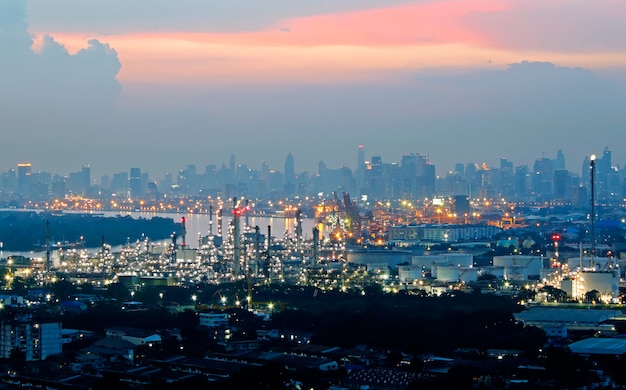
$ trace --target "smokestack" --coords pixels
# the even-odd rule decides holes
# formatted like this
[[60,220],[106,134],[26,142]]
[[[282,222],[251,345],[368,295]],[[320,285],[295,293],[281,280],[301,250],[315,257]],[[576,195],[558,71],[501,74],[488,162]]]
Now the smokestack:
[[51,267],[50,246],[49,222],[49,221],[50,220],[46,220],[46,272],[49,272]]
[[239,218],[241,210],[237,208],[237,197],[233,197],[233,225],[234,229],[233,234],[233,274],[237,279],[240,274],[241,261],[241,257],[240,250],[241,252],[240,243],[240,222]]
[[211,204],[209,207],[209,236],[213,236],[213,207]]
[[172,242],[171,243],[171,253],[172,263],[175,263],[176,261],[176,257],[177,245],[176,240],[177,242],[177,236],[175,232],[173,234],[172,232],[171,238]]
[[302,235],[302,213],[300,209],[299,208],[296,212],[296,224],[295,228],[296,238],[296,248],[299,253],[301,253]]
[[319,230],[317,226],[316,225],[313,229],[313,266],[317,266],[319,261]]
[[268,272],[269,282],[271,283],[272,274],[271,265],[272,267],[271,254],[271,225],[268,225],[267,230],[267,258]]
[[183,250],[186,246],[186,218],[183,216],[181,219],[181,235],[182,239],[181,248],[183,248]]
[[258,269],[260,262],[260,230],[259,225],[255,226],[255,273],[258,277]]
[[220,208],[217,212],[217,235],[220,237],[224,236],[223,235],[223,228],[222,230],[223,222],[223,210]]
[[592,269],[595,267],[594,262],[595,251],[596,247],[595,226],[595,168],[595,155],[591,155],[590,160],[590,166],[591,196],[591,250],[590,257],[591,255],[590,265]]
[[250,226],[249,221],[249,201],[247,198],[245,201],[245,228],[247,232],[249,227]]

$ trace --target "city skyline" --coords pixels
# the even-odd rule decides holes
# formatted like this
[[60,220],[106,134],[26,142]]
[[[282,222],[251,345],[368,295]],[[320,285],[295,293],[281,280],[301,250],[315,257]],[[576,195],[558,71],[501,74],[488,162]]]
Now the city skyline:
[[[178,166],[162,171],[156,171],[145,165],[137,166],[130,166],[114,171],[108,171],[101,167],[95,167],[87,162],[72,167],[67,171],[55,171],[45,164],[39,166],[29,161],[18,161],[12,166],[0,166],[0,172],[7,172],[15,169],[19,170],[20,166],[28,166],[32,173],[43,172],[65,177],[81,170],[88,169],[91,173],[93,183],[102,176],[109,176],[124,172],[129,174],[134,169],[138,169],[144,173],[149,174],[151,179],[162,179],[164,175],[169,176],[183,172],[193,167],[195,174],[200,175],[205,174],[205,169],[212,167],[217,170],[228,169],[234,164],[235,171],[240,166],[255,171],[269,170],[275,172],[285,173],[289,171],[291,176],[305,173],[310,175],[318,173],[321,163],[326,169],[336,170],[346,167],[356,174],[361,164],[372,165],[372,157],[384,164],[393,164],[401,166],[404,158],[408,156],[417,156],[423,158],[436,167],[436,176],[443,178],[450,174],[454,174],[459,166],[473,165],[480,170],[495,170],[502,169],[502,164],[511,165],[512,169],[524,166],[533,171],[533,165],[542,160],[547,159],[552,161],[555,165],[554,169],[563,169],[577,176],[584,176],[583,170],[588,168],[590,156],[601,158],[607,151],[610,155],[609,166],[617,169],[620,174],[626,169],[626,164],[622,165],[616,162],[613,157],[614,151],[606,145],[602,150],[582,156],[581,160],[573,162],[559,148],[553,155],[548,156],[544,153],[523,161],[513,161],[505,157],[501,157],[489,165],[485,160],[465,161],[432,161],[428,153],[411,152],[386,156],[378,154],[368,154],[366,145],[357,145],[354,151],[353,161],[336,166],[329,166],[321,158],[312,170],[301,168],[296,154],[288,152],[281,163],[271,166],[266,158],[254,165],[249,161],[241,160],[232,152],[226,161],[203,161],[198,164],[192,162],[182,163]],[[440,166],[451,166],[452,168],[444,171]]]
[[[228,162],[230,153],[253,168],[265,161],[280,170],[288,153],[294,154],[296,171],[315,171],[319,160],[331,167],[354,166],[356,145],[365,144],[368,156],[397,156],[413,152],[427,154],[441,173],[452,171],[456,162],[478,162],[497,167],[500,158],[527,165],[540,155],[552,158],[560,148],[567,157],[567,169],[577,173],[584,158],[623,141],[626,116],[621,103],[626,100],[626,50],[619,34],[626,7],[616,2],[529,4],[513,1],[392,1],[382,6],[374,1],[319,2],[301,5],[277,0],[257,7],[243,2],[216,3],[100,2],[9,0],[0,5],[0,49],[5,53],[0,60],[0,126],[4,131],[0,166],[9,167],[21,162],[50,167],[53,172],[69,172],[86,163],[93,167],[95,176],[139,166],[156,173],[196,164]],[[615,147],[613,161],[622,167],[626,157]]]

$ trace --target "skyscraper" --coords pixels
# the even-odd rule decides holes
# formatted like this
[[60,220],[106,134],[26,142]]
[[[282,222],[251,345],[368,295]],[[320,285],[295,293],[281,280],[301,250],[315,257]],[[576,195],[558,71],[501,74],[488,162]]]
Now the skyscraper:
[[31,163],[20,163],[17,170],[18,176],[18,192],[23,195],[28,195],[30,190],[31,178],[31,171],[32,167]]
[[364,194],[365,177],[365,173],[367,168],[366,166],[364,150],[364,145],[358,145],[357,154],[357,164],[355,172],[355,182],[356,188],[360,194]]
[[142,184],[141,169],[139,168],[130,168],[130,187],[131,197],[135,198],[136,197],[141,197],[143,194]]
[[564,170],[566,169],[565,158],[562,150],[559,149],[557,153],[556,159],[554,161],[554,170]]
[[532,189],[536,197],[542,199],[546,199],[551,197],[553,192],[554,169],[552,160],[548,158],[543,157],[536,160],[533,167]]
[[364,145],[358,145],[357,154],[357,162],[356,171],[363,170],[365,169],[365,162]]
[[88,164],[84,164],[82,168],[82,195],[85,196],[89,195],[91,190],[91,174],[90,167]]
[[291,153],[289,153],[286,158],[284,166],[284,189],[285,195],[293,195],[295,192],[295,179],[296,179],[294,163],[294,159]]

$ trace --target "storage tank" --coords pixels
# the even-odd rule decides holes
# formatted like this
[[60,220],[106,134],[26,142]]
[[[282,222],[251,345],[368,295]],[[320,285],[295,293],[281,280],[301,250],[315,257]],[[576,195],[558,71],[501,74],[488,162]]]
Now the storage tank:
[[420,255],[416,256],[412,256],[412,264],[418,266],[426,268],[430,268],[434,264],[448,264],[448,259],[437,255]]
[[493,266],[524,266],[526,269],[526,275],[534,275],[539,276],[541,272],[540,271],[543,267],[543,258],[539,256],[529,256],[511,255],[509,256],[494,256],[493,261]]
[[544,268],[540,270],[540,280],[542,280],[542,281],[550,278],[552,274],[553,274],[559,269],[555,268]]
[[409,283],[415,280],[422,280],[422,267],[414,265],[400,265],[398,268],[398,277],[400,283]]
[[463,282],[468,283],[477,281],[478,277],[478,268],[470,267],[460,267],[459,270],[459,280]]
[[366,265],[366,268],[368,272],[376,272],[376,271],[389,273],[389,267],[387,263],[370,263]]
[[564,279],[561,281],[561,285],[560,289],[566,292],[569,297],[575,298],[574,287],[574,281],[571,279]]
[[619,278],[616,271],[583,271],[580,275],[583,294],[590,291],[596,290],[602,295],[611,297],[612,298],[616,298],[618,294],[619,282]]
[[522,281],[528,279],[527,268],[525,265],[506,265],[504,268],[504,278],[508,280],[517,280]]
[[494,276],[498,278],[503,278],[504,276],[504,267],[490,266],[486,266],[484,267],[480,267],[480,273],[483,274],[489,274]]
[[[571,270],[576,270],[580,269],[581,262],[582,263],[583,269],[590,269],[592,264],[591,257],[582,257],[582,262],[580,257],[573,257],[567,259],[567,263]],[[593,260],[594,270],[607,270],[609,263],[612,259],[605,257],[594,257]]]
[[452,265],[463,267],[469,267],[473,266],[473,254],[457,253],[447,253],[445,254],[440,254],[436,256],[446,259],[445,263]]
[[433,266],[433,273],[436,269],[436,280],[446,282],[454,281],[458,281],[460,278],[460,268],[455,266],[440,265]]
[[406,263],[407,264],[411,263],[411,252],[407,251],[389,250],[374,249],[372,250],[366,249],[360,250],[351,250],[347,251],[347,260],[349,263],[362,264],[377,264],[384,263],[391,267],[395,267],[400,264]]

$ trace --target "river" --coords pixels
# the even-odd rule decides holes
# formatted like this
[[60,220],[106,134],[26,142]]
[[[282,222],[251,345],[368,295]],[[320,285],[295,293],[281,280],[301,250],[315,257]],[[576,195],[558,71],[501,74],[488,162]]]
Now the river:
[[[186,222],[186,243],[191,247],[197,247],[197,242],[199,234],[203,236],[209,235],[210,231],[210,216],[206,214],[153,213],[147,212],[131,212],[106,211],[94,213],[105,217],[126,216],[130,216],[134,218],[144,218],[149,219],[153,217],[171,218],[176,222],[180,222],[184,216]],[[268,217],[250,216],[248,219],[248,224],[253,230],[255,226],[259,226],[261,234],[267,234],[268,226],[271,226],[272,236],[282,238],[287,231],[293,236],[295,232],[296,219],[293,217]],[[0,247],[0,259],[10,255],[20,255],[33,258],[38,257],[45,257],[45,251],[29,252],[3,251]],[[304,239],[312,239],[312,230],[316,223],[314,218],[302,218],[302,230]],[[223,235],[225,235],[232,217],[224,210],[224,216],[222,220],[222,228]],[[213,217],[213,234],[217,234],[217,219],[215,215]],[[240,221],[242,230],[246,223],[246,218],[242,216]],[[182,239],[180,231],[176,232],[180,243]],[[119,250],[120,247],[112,247],[113,251]],[[72,213],[72,211],[64,211],[64,213]],[[318,225],[322,230],[324,225]],[[99,249],[97,248],[86,248],[89,249]],[[79,213],[86,213],[82,211]]]

